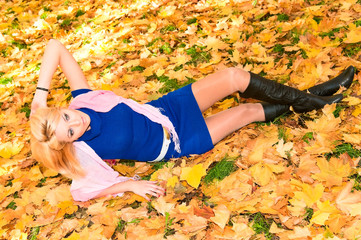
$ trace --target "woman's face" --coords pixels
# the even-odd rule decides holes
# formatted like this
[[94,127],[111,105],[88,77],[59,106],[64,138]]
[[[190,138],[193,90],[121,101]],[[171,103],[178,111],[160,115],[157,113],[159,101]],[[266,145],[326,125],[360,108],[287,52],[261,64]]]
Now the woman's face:
[[86,114],[82,112],[77,110],[65,109],[61,109],[60,112],[60,119],[55,131],[55,135],[58,141],[63,142],[72,142],[76,140],[83,135],[85,131],[87,131],[90,125],[90,117]]

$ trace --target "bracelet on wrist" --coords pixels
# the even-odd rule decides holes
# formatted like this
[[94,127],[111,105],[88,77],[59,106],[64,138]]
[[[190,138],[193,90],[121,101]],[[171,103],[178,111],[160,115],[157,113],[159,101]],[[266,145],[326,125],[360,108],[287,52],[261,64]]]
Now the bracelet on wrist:
[[44,91],[49,92],[49,89],[41,87],[36,87],[37,90],[41,90]]

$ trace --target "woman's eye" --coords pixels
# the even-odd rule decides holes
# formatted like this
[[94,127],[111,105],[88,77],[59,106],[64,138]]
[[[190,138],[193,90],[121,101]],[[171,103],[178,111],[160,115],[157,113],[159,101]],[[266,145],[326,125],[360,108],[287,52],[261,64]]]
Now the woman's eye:
[[69,115],[65,113],[64,116],[65,120],[68,121],[69,119]]
[[69,129],[69,135],[71,138],[74,134],[74,133],[73,129]]

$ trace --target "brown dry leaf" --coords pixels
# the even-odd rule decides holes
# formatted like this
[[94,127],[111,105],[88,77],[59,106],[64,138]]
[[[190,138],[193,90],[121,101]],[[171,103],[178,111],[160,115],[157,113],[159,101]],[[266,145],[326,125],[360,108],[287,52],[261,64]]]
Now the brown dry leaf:
[[210,218],[215,216],[215,214],[212,208],[208,207],[209,206],[204,206],[201,208],[200,208],[197,206],[195,206],[194,209],[194,215],[205,218],[206,219],[210,219]]

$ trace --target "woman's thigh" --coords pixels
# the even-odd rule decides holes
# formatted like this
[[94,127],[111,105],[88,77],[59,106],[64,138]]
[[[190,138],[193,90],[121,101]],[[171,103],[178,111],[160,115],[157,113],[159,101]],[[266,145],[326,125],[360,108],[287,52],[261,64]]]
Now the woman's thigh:
[[250,76],[249,72],[243,70],[238,68],[228,68],[209,75],[193,84],[192,85],[192,90],[199,107],[202,112],[209,108],[216,102],[233,93],[237,91],[243,92],[247,87],[250,80]]

